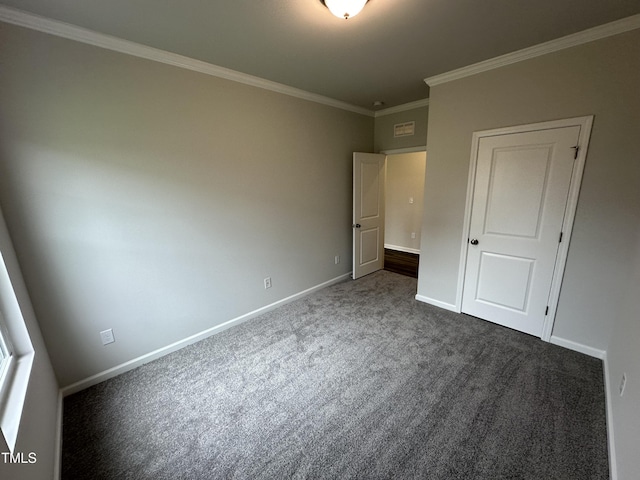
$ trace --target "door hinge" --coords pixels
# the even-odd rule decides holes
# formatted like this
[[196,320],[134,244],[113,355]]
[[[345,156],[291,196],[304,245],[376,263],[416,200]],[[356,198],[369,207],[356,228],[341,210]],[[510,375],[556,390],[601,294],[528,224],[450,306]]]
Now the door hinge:
[[577,159],[579,150],[580,149],[579,145],[575,145],[577,146],[570,147],[574,149],[574,160]]
[[561,243],[563,238],[563,232],[560,232],[559,239],[559,243]]
[[546,317],[548,314],[549,310],[549,306],[546,306],[545,315]]

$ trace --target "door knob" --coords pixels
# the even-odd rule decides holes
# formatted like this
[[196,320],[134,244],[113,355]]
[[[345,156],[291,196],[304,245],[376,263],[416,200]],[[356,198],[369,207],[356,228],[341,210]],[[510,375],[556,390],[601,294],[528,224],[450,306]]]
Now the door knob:
[[361,228],[361,225],[359,224],[358,224],[351,225],[355,228]]
[[473,240],[470,240],[471,245],[478,245],[479,243],[480,242],[476,239],[471,239]]

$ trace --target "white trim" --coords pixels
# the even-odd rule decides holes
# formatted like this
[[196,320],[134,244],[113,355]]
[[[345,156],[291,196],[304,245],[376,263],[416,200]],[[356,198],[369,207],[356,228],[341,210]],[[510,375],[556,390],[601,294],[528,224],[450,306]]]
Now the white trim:
[[451,304],[444,302],[431,298],[418,294],[416,294],[415,299],[421,302],[425,303],[454,312],[460,313],[460,311],[456,305]]
[[417,146],[415,147],[409,147],[396,149],[392,149],[380,151],[380,153],[388,155],[403,154],[407,153],[426,152],[426,146]]
[[[549,311],[543,324],[542,340],[549,341],[551,337],[559,300],[560,292],[564,275],[567,258],[580,191],[593,122],[593,116],[585,116],[574,120],[579,121],[580,131],[578,141],[579,146],[577,159],[575,160],[567,200],[562,228],[563,240],[557,252],[556,259],[548,303]],[[556,122],[560,126],[565,126],[560,122]]]
[[394,245],[384,243],[384,249],[388,249],[402,252],[414,254],[420,254],[420,249],[417,249],[413,248]]
[[593,115],[573,118],[507,127],[489,130],[473,132],[467,191],[462,238],[456,297],[456,306],[461,312],[468,243],[474,189],[478,149],[481,138],[518,133],[575,126],[579,126],[580,130],[578,142],[579,147],[577,160],[575,160],[565,210],[562,228],[563,240],[558,249],[548,301],[549,310],[543,324],[541,339],[549,342],[557,310],[560,290],[562,283],[578,200],[593,120]]
[[616,391],[614,386],[610,384],[611,380],[611,375],[609,371],[608,358],[607,352],[605,351],[602,359],[603,361],[604,380],[605,392],[606,418],[607,430],[608,446],[610,473],[610,480],[618,480],[616,458],[613,413],[612,400],[610,397],[611,393]]
[[181,55],[169,52],[94,31],[20,10],[0,5],[0,21],[12,24],[98,47],[181,68],[283,94],[364,115],[374,117],[375,113],[371,110],[327,97],[247,74],[222,67]]
[[250,312],[205,330],[201,332],[166,346],[114,367],[64,387],[61,390],[63,396],[67,396],[114,377],[169,354],[232,327],[240,324],[272,310],[322,289],[352,277],[350,272],[337,277]]
[[376,111],[374,115],[376,118],[379,117],[391,114],[398,113],[428,106],[429,104],[429,98],[419,100],[391,107],[381,110]]
[[8,340],[12,347],[11,351],[13,359],[10,370],[4,379],[7,388],[0,399],[0,447],[4,443],[10,452],[14,451],[26,399],[27,391],[35,355],[34,350],[23,314],[23,310],[17,295],[16,286],[18,279],[19,271],[10,272],[15,264],[15,253],[12,249],[4,221],[0,215],[0,260],[0,308]]
[[549,342],[555,345],[559,346],[581,353],[585,354],[592,357],[600,359],[604,359],[606,352],[603,350],[597,349],[577,342],[552,335],[549,340]]
[[461,242],[461,248],[459,264],[458,277],[455,304],[458,311],[461,311],[465,276],[468,245],[468,241],[470,229],[473,195],[475,188],[476,167],[480,137],[474,132],[472,136],[472,143],[468,177],[464,216],[463,219],[463,228]]
[[22,416],[24,412],[24,407],[29,381],[34,359],[35,351],[30,352],[22,355],[15,360],[15,368],[10,379],[10,389],[2,407],[2,415],[0,421],[5,444],[12,454],[16,446],[18,433]]
[[63,423],[63,397],[62,390],[59,390],[57,400],[56,425],[56,435],[54,447],[54,465],[53,480],[60,480],[61,476],[61,467]]
[[540,44],[483,61],[424,79],[425,83],[431,87],[477,74],[561,50],[640,28],[640,13],[629,17],[592,28]]

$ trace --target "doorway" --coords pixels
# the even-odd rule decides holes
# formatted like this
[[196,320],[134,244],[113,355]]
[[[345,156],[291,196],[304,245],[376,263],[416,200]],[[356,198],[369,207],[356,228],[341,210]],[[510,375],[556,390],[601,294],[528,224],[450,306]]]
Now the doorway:
[[419,255],[426,159],[426,152],[424,147],[404,150],[391,151],[380,154],[354,153],[353,175],[353,278],[358,278],[383,268],[403,274],[417,277],[417,260]]
[[388,154],[386,180],[384,246],[385,250],[384,269],[390,271],[417,278],[420,250],[421,232],[424,192],[424,183],[426,163],[426,151]]

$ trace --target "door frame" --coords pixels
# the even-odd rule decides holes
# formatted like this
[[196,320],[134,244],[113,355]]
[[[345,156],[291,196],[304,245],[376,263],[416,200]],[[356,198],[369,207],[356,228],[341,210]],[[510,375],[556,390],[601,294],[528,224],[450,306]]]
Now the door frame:
[[456,298],[456,309],[459,314],[462,310],[462,299],[464,287],[467,255],[469,246],[468,241],[470,230],[471,215],[475,185],[477,161],[480,139],[488,137],[575,126],[580,126],[577,157],[574,162],[562,227],[562,240],[559,244],[549,296],[548,305],[549,309],[544,321],[541,338],[545,341],[550,341],[558,305],[559,296],[564,274],[583,174],[594,116],[587,116],[521,125],[473,132],[463,228]]

